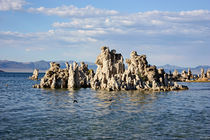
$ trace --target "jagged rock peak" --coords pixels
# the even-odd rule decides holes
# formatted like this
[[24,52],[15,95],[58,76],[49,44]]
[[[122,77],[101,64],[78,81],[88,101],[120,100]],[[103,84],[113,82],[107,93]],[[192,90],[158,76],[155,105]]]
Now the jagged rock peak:
[[45,76],[41,80],[40,85],[34,87],[53,88],[63,88],[74,89],[84,87],[90,87],[94,89],[113,90],[144,90],[165,91],[172,90],[187,89],[186,86],[179,85],[174,82],[167,73],[165,73],[164,69],[158,69],[154,66],[149,65],[146,58],[146,55],[138,55],[136,51],[131,52],[129,59],[126,59],[126,63],[128,64],[128,68],[126,71],[125,68],[123,56],[119,53],[116,53],[116,50],[109,50],[109,48],[105,46],[101,48],[101,52],[98,56],[96,60],[97,69],[95,75],[93,70],[89,70],[87,65],[83,62],[79,65],[74,61],[73,65],[66,63],[66,69],[60,69],[60,65],[54,62],[50,62],[50,69],[46,72]]
[[33,74],[30,78],[29,76],[29,79],[34,80],[38,80],[39,70],[40,69],[34,69]]

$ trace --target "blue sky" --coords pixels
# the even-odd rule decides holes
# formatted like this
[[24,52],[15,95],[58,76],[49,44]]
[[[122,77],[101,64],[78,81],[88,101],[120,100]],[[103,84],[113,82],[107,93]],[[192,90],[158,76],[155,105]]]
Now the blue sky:
[[30,61],[49,60],[51,61],[66,60],[87,61],[94,62],[100,50],[101,46],[107,46],[111,49],[115,49],[124,56],[124,59],[129,58],[130,53],[134,50],[141,54],[146,54],[150,64],[161,65],[168,64],[184,66],[210,65],[210,6],[210,0],[122,0],[46,0],[0,0],[0,60],[12,60],[26,62]]

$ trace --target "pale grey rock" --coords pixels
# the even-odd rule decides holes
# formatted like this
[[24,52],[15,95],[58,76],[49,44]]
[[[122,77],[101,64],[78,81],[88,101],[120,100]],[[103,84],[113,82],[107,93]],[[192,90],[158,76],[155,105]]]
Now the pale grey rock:
[[39,72],[39,70],[38,69],[34,69],[33,74],[30,78],[29,76],[29,79],[34,80],[38,80]]
[[201,77],[199,78],[205,78],[205,75],[204,70],[205,69],[201,68]]
[[[154,66],[149,65],[146,58],[146,55],[138,55],[136,51],[131,52],[129,59],[126,59],[126,63],[128,64],[128,69],[125,70],[124,60],[122,55],[120,53],[116,53],[116,50],[112,50],[110,51],[108,47],[102,47],[101,52],[96,60],[97,69],[95,74],[93,70],[89,70],[87,65],[83,62],[81,62],[80,66],[74,61],[73,65],[66,63],[66,69],[60,69],[60,65],[54,62],[50,62],[50,68],[42,79],[39,85],[35,85],[34,87],[39,88],[64,88],[73,89],[90,87],[94,89],[106,90],[110,91],[117,90],[144,90],[163,91],[174,90],[187,89],[187,87],[179,85],[176,83],[174,83],[174,78],[180,75],[176,71],[172,74],[166,74],[163,68],[158,69]],[[184,72],[186,78],[186,75],[190,75],[189,70],[188,73]]]
[[91,87],[95,89],[103,89],[112,90],[119,89],[119,87],[116,82],[114,78],[112,78],[116,75],[124,74],[125,68],[123,61],[123,58],[121,54],[117,54],[115,49],[110,51],[108,47],[103,47],[102,46],[100,55],[97,57],[96,62],[97,68],[96,73],[91,83]]
[[210,69],[208,69],[206,73],[208,79],[209,78],[210,80]]
[[90,87],[90,81],[94,74],[95,73],[91,70],[89,70],[87,65],[83,62],[82,62],[80,66],[75,62],[73,63],[73,67],[70,63],[70,66],[67,61],[66,64],[66,69],[60,69],[60,65],[54,62],[50,62],[50,67],[46,72],[44,76],[41,80],[39,85],[35,85],[34,87],[39,88],[53,88],[51,89],[63,88],[74,89],[82,87]]

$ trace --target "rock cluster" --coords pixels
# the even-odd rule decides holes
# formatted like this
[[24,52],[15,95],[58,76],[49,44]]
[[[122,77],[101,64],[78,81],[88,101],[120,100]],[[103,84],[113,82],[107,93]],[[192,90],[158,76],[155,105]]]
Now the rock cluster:
[[198,80],[209,81],[210,77],[210,69],[207,70],[205,74],[205,72],[203,68],[201,68],[201,73],[198,78]]
[[29,79],[34,80],[38,80],[39,72],[39,70],[38,69],[34,69],[33,74],[30,78],[29,76]]
[[97,58],[96,63],[98,67],[95,75],[94,78],[91,83],[91,87],[95,89],[116,90],[149,90],[162,91],[160,90],[166,91],[170,90],[187,89],[187,87],[186,86],[178,85],[168,78],[168,75],[169,74],[165,73],[164,69],[157,69],[156,66],[152,66],[148,64],[147,60],[145,55],[138,55],[137,52],[133,51],[130,56],[130,59],[126,59],[126,63],[128,64],[128,69],[126,70],[123,62],[123,58],[121,54],[117,54],[115,50],[110,51],[108,47],[102,47],[101,52],[101,53]]
[[203,68],[201,68],[201,73],[197,75],[193,75],[190,69],[189,68],[187,73],[184,69],[180,75],[176,69],[175,69],[172,75],[173,82],[174,81],[178,81],[185,82],[192,81],[190,82],[197,81],[208,81],[209,78],[210,80],[210,70],[209,68],[205,74],[205,72]]
[[93,71],[89,70],[87,65],[83,62],[80,65],[80,66],[75,62],[73,63],[73,67],[70,63],[70,66],[67,61],[66,64],[66,69],[62,69],[60,68],[60,64],[53,62],[51,62],[50,65],[50,69],[46,71],[45,75],[44,76],[41,80],[40,84],[36,85],[33,86],[36,88],[63,88],[74,89],[82,87],[90,87],[90,80],[93,76],[94,75]]
[[[108,47],[102,47],[99,55],[96,60],[97,69],[95,75],[93,70],[89,70],[87,65],[83,63],[80,64],[80,67],[75,61],[73,65],[66,64],[66,69],[60,69],[59,64],[51,62],[50,68],[42,79],[39,85],[35,85],[34,87],[39,88],[64,88],[73,89],[83,87],[90,87],[94,89],[109,90],[109,91],[118,90],[146,90],[163,91],[178,90],[189,89],[185,86],[179,85],[175,82],[173,82],[173,78],[166,73],[165,73],[164,69],[157,69],[156,66],[152,66],[148,64],[147,60],[145,55],[139,55],[134,50],[131,54],[129,59],[125,59],[128,66],[128,69],[125,70],[124,60],[122,55],[120,53],[116,53],[116,50],[112,50],[110,51]],[[178,72],[175,74],[179,75]]]

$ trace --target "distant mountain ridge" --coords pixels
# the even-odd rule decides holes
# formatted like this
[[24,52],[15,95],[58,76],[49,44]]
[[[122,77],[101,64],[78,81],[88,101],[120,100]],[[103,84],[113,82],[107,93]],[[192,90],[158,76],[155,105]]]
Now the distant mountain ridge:
[[176,69],[180,74],[183,70],[187,71],[188,69],[189,68],[190,68],[193,74],[200,74],[201,70],[201,68],[204,68],[205,73],[209,68],[210,70],[210,66],[208,65],[201,65],[194,67],[180,67],[175,65],[165,64],[167,65],[159,66],[157,67],[160,68],[165,68],[163,69],[167,72],[171,71],[172,72]]
[[[44,61],[44,60],[32,62],[20,62],[4,60],[0,60],[0,70],[7,72],[31,72],[35,69],[39,69],[42,73],[43,72],[50,68],[50,64],[48,64],[52,61]],[[184,70],[188,71],[188,67],[182,67],[174,65],[167,64],[162,66],[157,66],[157,68],[164,68],[164,70],[168,73],[169,71],[173,72],[175,69],[179,71],[177,72],[180,72]],[[199,74],[202,67],[205,71],[207,71],[207,69],[210,69],[210,66],[208,65],[199,65],[199,66],[191,68],[190,68],[194,75],[195,74]],[[96,69],[97,67],[95,63],[89,62],[84,62],[89,65],[87,66],[91,69],[97,70]],[[65,64],[66,61],[54,61],[60,64],[61,68],[65,68],[66,67]],[[70,59],[69,64],[71,64],[75,61],[71,60]]]
[[[50,62],[52,61],[44,61],[44,60],[33,62],[20,62],[4,60],[0,60],[0,69],[7,72],[31,72],[35,69],[39,69],[42,73],[43,72],[50,68]],[[94,70],[96,69],[96,65],[94,63],[88,62],[84,62],[89,65],[87,66],[91,69],[95,69]],[[65,68],[66,67],[65,64],[66,61],[54,61],[60,64],[61,68]],[[69,62],[69,64],[71,64],[75,61],[71,60],[67,62]]]

